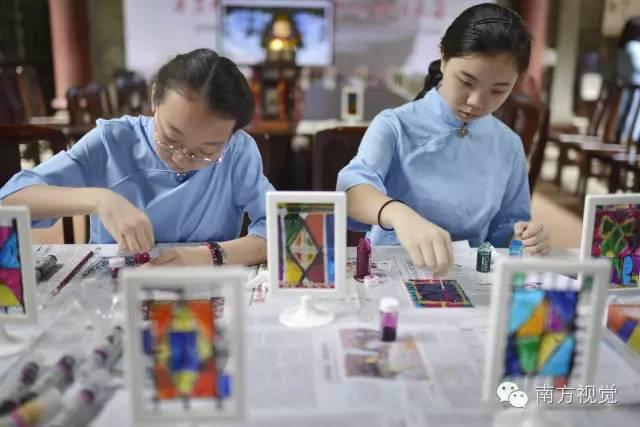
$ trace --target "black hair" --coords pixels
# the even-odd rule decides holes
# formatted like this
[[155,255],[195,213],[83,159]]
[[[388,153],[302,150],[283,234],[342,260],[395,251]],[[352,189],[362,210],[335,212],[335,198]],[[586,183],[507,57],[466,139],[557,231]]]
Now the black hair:
[[631,41],[640,41],[640,16],[636,16],[631,18],[627,20],[623,30],[619,39],[618,47],[623,48]]
[[186,96],[201,96],[210,109],[224,117],[235,121],[234,131],[244,127],[251,121],[255,106],[253,95],[245,78],[236,65],[230,59],[221,56],[209,49],[202,48],[183,54],[178,55],[160,68],[156,77],[153,103],[157,106],[164,98],[168,90],[174,90]]
[[[484,55],[490,55],[509,54],[513,56],[519,73],[523,74],[527,69],[529,65],[531,49],[531,36],[517,13],[510,9],[490,3],[484,3],[466,9],[450,24],[441,40],[440,47],[442,58],[446,61],[451,58],[477,54]],[[441,60],[431,62],[424,82],[424,86],[415,99],[420,99],[431,89],[437,86],[442,79],[442,74],[440,70]]]

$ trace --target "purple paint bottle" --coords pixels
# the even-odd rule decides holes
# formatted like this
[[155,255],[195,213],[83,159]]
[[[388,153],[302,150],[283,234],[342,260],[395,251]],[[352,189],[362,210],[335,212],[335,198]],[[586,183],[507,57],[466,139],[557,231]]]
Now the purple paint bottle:
[[357,248],[356,269],[356,273],[354,277],[359,280],[363,280],[365,276],[371,275],[371,243],[369,239],[365,238],[360,238]]
[[395,298],[385,297],[380,300],[379,308],[380,314],[381,340],[387,342],[391,342],[396,340],[398,319],[398,312],[399,302]]
[[150,254],[147,252],[142,252],[144,253],[139,253],[135,255],[134,256],[134,261],[136,265],[140,265],[148,263],[151,259]]
[[108,262],[112,278],[117,278],[119,270],[125,266],[126,265],[126,261],[124,257],[113,257],[115,258],[110,258]]

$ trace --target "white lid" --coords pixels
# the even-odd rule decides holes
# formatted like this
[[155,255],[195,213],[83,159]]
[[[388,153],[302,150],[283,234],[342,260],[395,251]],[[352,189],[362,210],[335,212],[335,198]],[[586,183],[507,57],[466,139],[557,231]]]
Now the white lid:
[[380,300],[379,309],[384,312],[394,312],[398,310],[399,303],[397,299],[390,297],[385,297]]
[[380,284],[380,281],[378,276],[373,275],[369,275],[364,277],[364,282],[365,286],[376,286]]
[[125,266],[126,265],[126,261],[124,257],[114,257],[109,259],[108,263],[110,268],[121,268]]

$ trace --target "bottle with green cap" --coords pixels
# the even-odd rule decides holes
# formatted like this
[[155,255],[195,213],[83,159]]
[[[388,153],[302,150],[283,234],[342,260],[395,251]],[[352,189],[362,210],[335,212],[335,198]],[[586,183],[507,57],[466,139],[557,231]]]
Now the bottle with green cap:
[[490,243],[484,242],[478,247],[477,252],[477,256],[476,271],[485,273],[490,272],[491,264],[491,257],[492,247]]

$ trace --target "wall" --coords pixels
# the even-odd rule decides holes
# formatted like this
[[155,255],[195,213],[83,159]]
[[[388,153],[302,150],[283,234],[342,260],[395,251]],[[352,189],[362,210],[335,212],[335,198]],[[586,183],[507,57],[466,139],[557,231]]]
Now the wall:
[[[438,43],[449,22],[461,11],[470,5],[482,2],[481,0],[335,0],[336,17],[335,24],[335,37],[336,65],[341,72],[349,73],[359,65],[366,65],[372,73],[382,77],[389,67],[399,67],[410,73],[424,74],[430,61],[439,57]],[[151,76],[160,65],[177,53],[201,47],[216,48],[216,36],[217,28],[216,13],[220,0],[123,0],[125,53],[127,67]]]

